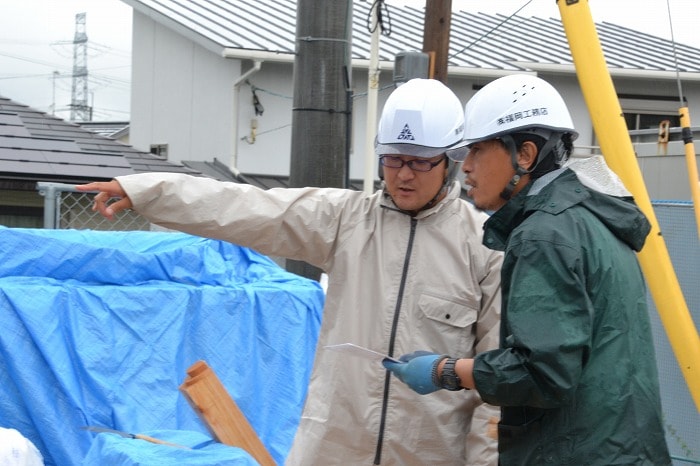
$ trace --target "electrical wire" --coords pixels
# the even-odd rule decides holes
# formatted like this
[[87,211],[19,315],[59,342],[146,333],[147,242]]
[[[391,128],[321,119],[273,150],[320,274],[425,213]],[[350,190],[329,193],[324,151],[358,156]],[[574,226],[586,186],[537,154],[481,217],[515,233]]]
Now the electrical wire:
[[[389,36],[391,35],[391,20],[388,7],[384,0],[375,0],[369,10],[366,21],[367,21],[367,30],[373,34],[378,26],[382,35]],[[372,13],[376,7],[377,9],[377,21],[376,25],[372,25]],[[382,11],[385,11],[387,25],[385,25],[384,18]]]
[[470,49],[473,46],[491,34],[505,24],[510,20],[522,10],[530,4],[534,0],[529,0],[509,16],[507,18],[472,42],[460,50],[447,57],[449,59],[454,58],[466,50]]
[[676,69],[676,76],[680,102],[679,114],[681,121],[681,135],[683,142],[690,186],[691,197],[693,201],[697,229],[700,238],[700,181],[698,177],[698,171],[693,141],[693,134],[689,114],[689,110],[684,101],[680,76],[680,71],[677,58],[676,47],[673,30],[673,24],[670,9],[670,1],[667,0],[667,6],[674,60]]
[[48,62],[34,58],[21,56],[7,53],[3,52],[0,52],[0,56],[14,59],[35,64],[46,66],[55,69],[60,68],[68,71],[72,70],[70,66],[63,65],[59,65]]
[[[382,92],[388,89],[392,90],[396,88],[396,84],[393,83],[383,86],[378,89],[378,92]],[[353,95],[353,99],[356,99],[362,97],[366,97],[368,96],[368,92],[354,92]]]
[[676,49],[676,43],[674,38],[673,25],[670,7],[670,2],[671,1],[667,0],[667,9],[670,29],[673,54],[674,61],[678,88],[680,103],[681,108],[685,105],[683,95],[682,87],[680,78],[680,74],[678,60]]
[[294,98],[291,96],[278,93],[262,88],[259,87],[250,82],[247,78],[244,82],[251,87],[251,91],[254,92],[258,91],[274,96],[290,100]]
[[[287,124],[284,124],[280,126],[264,131],[256,132],[256,136],[258,137],[262,135],[278,131],[288,127],[292,127],[291,123]],[[239,138],[239,140],[249,142],[246,140],[248,136],[243,136]]]

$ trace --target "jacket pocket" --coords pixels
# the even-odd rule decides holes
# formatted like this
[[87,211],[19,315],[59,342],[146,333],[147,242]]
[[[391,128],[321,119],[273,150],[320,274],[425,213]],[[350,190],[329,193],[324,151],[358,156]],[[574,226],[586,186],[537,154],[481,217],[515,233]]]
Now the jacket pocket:
[[472,328],[478,317],[478,303],[459,299],[449,298],[424,293],[419,297],[418,304],[420,315],[420,331],[416,333],[416,337],[422,340],[416,344],[426,346],[433,351],[444,351],[454,355],[459,351],[471,351],[474,340]]

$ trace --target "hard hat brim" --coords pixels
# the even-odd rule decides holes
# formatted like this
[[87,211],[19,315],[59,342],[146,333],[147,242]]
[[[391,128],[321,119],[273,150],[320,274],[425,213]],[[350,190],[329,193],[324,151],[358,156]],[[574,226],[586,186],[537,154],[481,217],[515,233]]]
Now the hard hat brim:
[[456,160],[449,154],[453,152],[456,153],[463,152],[462,161],[466,155],[466,142],[460,141],[452,146],[444,147],[430,147],[412,144],[406,144],[402,143],[394,144],[386,144],[376,143],[375,150],[378,156],[385,155],[403,155],[424,158],[432,158],[444,154],[448,155],[451,159]]
[[464,161],[469,151],[469,147],[468,146],[467,141],[463,141],[463,142],[460,146],[451,148],[446,151],[447,157],[456,162],[460,162]]
[[547,139],[554,133],[561,134],[567,133],[571,135],[571,140],[573,141],[577,139],[579,135],[577,131],[566,128],[554,128],[532,127],[522,127],[515,131],[506,131],[494,134],[490,134],[479,138],[467,139],[463,140],[464,146],[459,148],[452,153],[449,150],[446,155],[453,160],[459,162],[463,162],[469,152],[469,146],[481,142],[500,138],[508,134],[521,133],[530,133],[535,134]]

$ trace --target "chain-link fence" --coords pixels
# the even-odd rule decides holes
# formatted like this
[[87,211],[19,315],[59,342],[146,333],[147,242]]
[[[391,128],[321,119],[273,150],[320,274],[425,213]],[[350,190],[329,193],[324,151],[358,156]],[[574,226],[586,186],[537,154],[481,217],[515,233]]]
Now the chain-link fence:
[[151,224],[143,217],[133,211],[121,212],[112,222],[96,212],[92,211],[93,198],[95,193],[86,193],[77,191],[73,185],[55,183],[39,182],[37,186],[40,194],[44,197],[44,228],[55,229],[86,229],[112,231],[151,230]]

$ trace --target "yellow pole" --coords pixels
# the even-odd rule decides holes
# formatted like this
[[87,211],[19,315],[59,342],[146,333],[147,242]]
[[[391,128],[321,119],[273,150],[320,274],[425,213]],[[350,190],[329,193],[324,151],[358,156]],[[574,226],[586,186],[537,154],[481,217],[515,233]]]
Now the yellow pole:
[[689,179],[691,195],[693,202],[696,221],[696,226],[700,239],[700,180],[698,176],[698,171],[694,146],[692,136],[691,124],[688,107],[681,107],[679,110],[680,121],[682,129],[682,136],[684,143],[686,162]]
[[651,223],[652,229],[642,250],[638,255],[646,280],[672,347],[697,408],[700,412],[700,339],[686,304],[674,271],[638,165],[614,86],[608,70],[587,0],[557,0],[558,5],[579,81],[604,156],[611,169],[617,173]]

